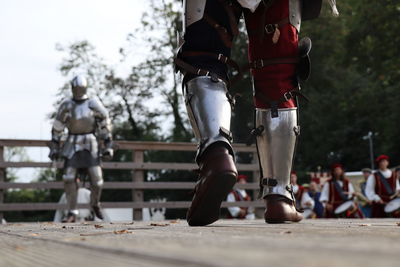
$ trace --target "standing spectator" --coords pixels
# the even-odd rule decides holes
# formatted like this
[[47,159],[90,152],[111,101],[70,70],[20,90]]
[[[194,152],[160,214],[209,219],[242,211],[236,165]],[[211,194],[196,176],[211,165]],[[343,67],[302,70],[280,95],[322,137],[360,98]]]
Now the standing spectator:
[[366,218],[370,218],[371,216],[371,207],[372,201],[368,200],[367,196],[366,193],[366,186],[368,178],[372,173],[372,170],[369,168],[365,168],[363,169],[362,170],[363,178],[364,178],[363,182],[360,183],[361,194],[367,199],[364,201],[363,202],[364,198],[361,198],[361,210]]
[[394,199],[395,194],[399,192],[400,188],[399,182],[394,172],[388,169],[389,163],[389,157],[386,155],[380,155],[376,160],[378,166],[378,170],[374,173],[369,176],[366,185],[366,194],[368,199],[372,201],[372,209],[371,216],[374,218],[379,218],[388,217],[389,215],[385,213],[384,208],[387,203]]

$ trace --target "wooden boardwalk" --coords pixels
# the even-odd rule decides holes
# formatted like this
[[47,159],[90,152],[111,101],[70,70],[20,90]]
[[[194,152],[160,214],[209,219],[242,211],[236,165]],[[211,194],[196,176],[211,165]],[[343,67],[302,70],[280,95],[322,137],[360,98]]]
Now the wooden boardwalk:
[[369,220],[306,220],[297,224],[266,225],[262,220],[247,221],[221,220],[208,227],[188,227],[185,221],[142,222],[126,223],[84,223],[68,224],[40,223],[24,223],[0,225],[0,266],[94,266],[98,267],[139,266],[307,266],[315,267],[320,266],[399,266],[400,258],[400,220],[390,219],[373,219]]

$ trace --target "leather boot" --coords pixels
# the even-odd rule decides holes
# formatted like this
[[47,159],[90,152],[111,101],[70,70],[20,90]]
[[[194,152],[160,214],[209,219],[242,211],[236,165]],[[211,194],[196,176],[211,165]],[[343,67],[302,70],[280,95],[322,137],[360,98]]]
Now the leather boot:
[[62,223],[75,223],[76,221],[76,215],[74,213],[70,212],[69,211],[67,217],[62,220]]
[[187,221],[190,226],[204,226],[212,223],[219,219],[221,202],[224,201],[236,182],[237,176],[237,170],[232,155],[229,154],[228,149],[222,146],[216,146],[214,147],[210,147],[203,156],[199,164],[200,166],[200,171],[199,180],[196,185],[193,199],[187,214]]
[[103,212],[102,214],[101,207],[99,206],[92,206],[92,209],[96,217],[102,220],[104,219]]
[[282,195],[276,194],[266,195],[265,199],[266,205],[266,209],[264,214],[265,222],[268,223],[275,223],[294,222],[298,222],[302,220],[304,216],[300,212],[296,210],[293,200],[290,199]]

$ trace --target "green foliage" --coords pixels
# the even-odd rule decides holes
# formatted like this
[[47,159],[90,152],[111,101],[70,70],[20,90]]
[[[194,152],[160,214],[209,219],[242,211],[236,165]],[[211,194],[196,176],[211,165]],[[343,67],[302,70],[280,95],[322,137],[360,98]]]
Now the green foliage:
[[350,170],[356,170],[369,165],[369,151],[368,142],[361,138],[370,131],[380,133],[374,140],[376,154],[384,153],[392,155],[392,166],[400,163],[398,146],[400,133],[396,123],[399,119],[399,97],[395,91],[400,89],[397,81],[399,77],[398,36],[399,24],[395,22],[400,16],[400,5],[394,1],[376,1],[368,2],[357,0],[339,2],[339,10],[341,14],[338,18],[333,18],[324,12],[318,20],[303,23],[302,34],[312,37],[313,43],[313,49],[311,55],[313,63],[311,79],[304,85],[304,92],[310,97],[311,102],[303,105],[301,115],[302,132],[296,162],[296,168],[303,170],[315,170],[318,165],[326,167],[334,161],[341,161]]

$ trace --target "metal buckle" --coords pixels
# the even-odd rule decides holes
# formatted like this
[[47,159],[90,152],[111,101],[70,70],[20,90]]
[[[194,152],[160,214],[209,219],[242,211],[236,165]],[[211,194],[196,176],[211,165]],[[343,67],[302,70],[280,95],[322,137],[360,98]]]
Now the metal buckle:
[[263,68],[264,67],[264,63],[263,59],[258,59],[253,62],[255,64],[253,64],[255,69]]
[[268,25],[264,25],[266,26],[264,27],[267,34],[272,34],[276,29],[276,25],[274,24],[266,24]]
[[291,92],[286,92],[283,96],[285,100],[285,101],[289,101],[293,96]]
[[223,61],[225,64],[227,61],[229,59],[222,54],[218,54],[218,58],[217,58],[220,62],[222,58],[225,57],[225,59]]

